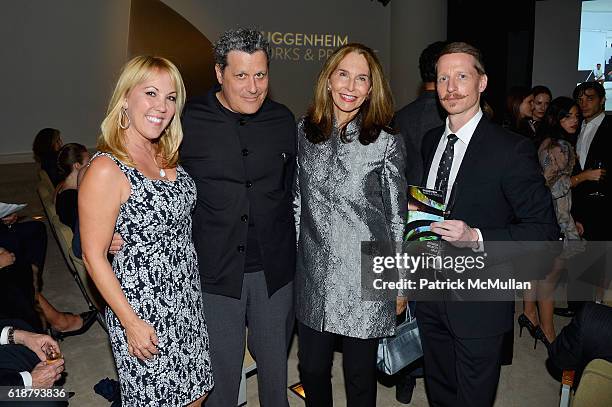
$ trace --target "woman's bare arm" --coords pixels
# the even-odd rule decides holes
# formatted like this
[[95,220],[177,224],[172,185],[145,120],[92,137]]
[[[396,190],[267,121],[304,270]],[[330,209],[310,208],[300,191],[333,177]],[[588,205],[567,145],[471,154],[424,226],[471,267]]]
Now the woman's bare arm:
[[152,327],[138,317],[129,303],[107,258],[108,251],[121,204],[129,198],[130,192],[130,186],[125,176],[111,159],[102,156],[95,159],[90,165],[79,189],[78,200],[79,223],[80,229],[84,264],[96,286],[125,329],[128,337],[128,349],[131,353],[140,358],[149,358],[156,352],[157,339]]

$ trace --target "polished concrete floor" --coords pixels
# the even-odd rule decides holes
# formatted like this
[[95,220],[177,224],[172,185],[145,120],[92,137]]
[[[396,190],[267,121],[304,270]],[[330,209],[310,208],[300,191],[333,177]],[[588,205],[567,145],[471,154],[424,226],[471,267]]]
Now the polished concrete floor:
[[[546,357],[545,347],[540,344],[534,351],[531,337],[518,338],[518,329],[515,329],[514,360],[512,366],[503,366],[495,407],[522,407],[531,406],[544,407],[558,405],[560,384],[548,374],[544,364]],[[62,351],[65,355],[67,375],[65,388],[76,393],[71,400],[71,406],[87,407],[106,406],[110,404],[100,396],[94,393],[93,386],[106,377],[117,378],[107,337],[100,325],[96,324],[85,335],[70,337],[61,343]],[[86,304],[77,286],[67,268],[57,245],[50,233],[43,292],[58,309],[73,312],[80,312],[86,310]],[[36,193],[37,176],[34,164],[15,164],[11,165],[0,165],[0,201],[17,203],[27,202],[29,206],[20,213],[26,216],[40,216],[44,214]],[[337,353],[334,361],[333,378],[335,405],[340,406],[346,405],[341,368],[341,354]],[[394,388],[378,385],[378,405],[387,407],[403,405],[395,401]],[[297,366],[297,346],[295,340],[289,355],[289,385],[299,381]],[[425,394],[423,380],[418,379],[411,405],[417,407],[428,406]],[[248,379],[247,389],[249,406],[258,406],[257,391],[257,374]],[[303,401],[288,391],[289,404],[293,407],[303,406]],[[556,317],[557,331],[570,320]],[[517,310],[521,309],[518,302]]]

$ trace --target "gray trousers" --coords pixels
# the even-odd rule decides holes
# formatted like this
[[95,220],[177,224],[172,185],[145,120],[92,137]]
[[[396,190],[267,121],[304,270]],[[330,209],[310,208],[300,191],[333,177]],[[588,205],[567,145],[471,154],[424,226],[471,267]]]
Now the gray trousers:
[[268,298],[264,271],[254,273],[245,273],[242,291],[240,299],[207,293],[203,293],[204,309],[209,337],[212,368],[215,385],[205,402],[205,407],[233,407],[237,405],[245,347],[245,325],[248,325],[248,348],[257,364],[257,375],[260,407],[288,407],[287,390],[287,354],[294,323],[293,300],[293,283],[288,284],[274,293],[272,297]]

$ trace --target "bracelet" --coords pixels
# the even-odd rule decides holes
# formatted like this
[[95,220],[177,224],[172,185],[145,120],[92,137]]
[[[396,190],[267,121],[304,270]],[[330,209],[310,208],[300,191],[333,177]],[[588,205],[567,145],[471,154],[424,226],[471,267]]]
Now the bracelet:
[[14,335],[15,331],[14,327],[9,327],[7,335],[8,340],[8,344],[15,344],[15,342]]

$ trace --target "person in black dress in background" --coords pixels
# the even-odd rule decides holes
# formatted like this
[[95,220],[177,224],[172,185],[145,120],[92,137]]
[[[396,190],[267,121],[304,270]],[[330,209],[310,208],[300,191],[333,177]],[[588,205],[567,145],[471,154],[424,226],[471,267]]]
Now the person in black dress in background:
[[78,186],[77,180],[80,170],[88,163],[90,156],[85,146],[77,143],[70,143],[63,146],[58,155],[58,165],[62,180],[57,186],[55,198],[55,204],[56,212],[61,222],[70,227],[74,233],[75,227],[78,220],[78,213],[77,209],[78,201],[78,194],[77,190]]

